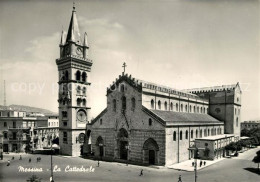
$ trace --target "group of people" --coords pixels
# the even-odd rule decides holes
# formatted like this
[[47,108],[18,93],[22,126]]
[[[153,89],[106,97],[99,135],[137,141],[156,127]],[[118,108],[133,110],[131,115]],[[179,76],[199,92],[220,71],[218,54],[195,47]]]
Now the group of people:
[[[200,168],[203,164],[205,166],[206,165],[206,161],[204,161],[200,160],[199,166]],[[192,166],[196,165],[195,164],[195,162],[192,162]]]
[[[42,161],[41,160],[41,157],[37,157],[36,160],[38,162]],[[7,161],[7,166],[10,166],[10,160]],[[32,159],[30,157],[29,159],[29,163],[31,163]],[[22,160],[22,157],[21,154],[19,160]],[[11,159],[14,160],[15,158],[13,155]]]

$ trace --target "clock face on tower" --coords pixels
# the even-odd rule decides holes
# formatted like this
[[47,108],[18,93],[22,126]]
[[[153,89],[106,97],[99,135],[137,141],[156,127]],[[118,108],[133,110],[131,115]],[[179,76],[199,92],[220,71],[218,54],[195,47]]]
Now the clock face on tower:
[[79,110],[77,113],[77,119],[81,122],[87,121],[86,120],[87,116],[85,111],[83,110]]
[[76,52],[78,55],[82,55],[83,51],[81,47],[78,47]]

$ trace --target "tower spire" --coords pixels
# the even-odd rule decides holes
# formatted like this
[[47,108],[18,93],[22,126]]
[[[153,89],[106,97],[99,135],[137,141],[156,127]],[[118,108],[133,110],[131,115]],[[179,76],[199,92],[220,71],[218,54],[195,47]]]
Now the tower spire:
[[79,30],[78,21],[76,16],[75,3],[73,3],[73,7],[72,14],[69,27],[67,36],[66,41],[67,42],[73,42],[79,44],[81,44],[80,34]]

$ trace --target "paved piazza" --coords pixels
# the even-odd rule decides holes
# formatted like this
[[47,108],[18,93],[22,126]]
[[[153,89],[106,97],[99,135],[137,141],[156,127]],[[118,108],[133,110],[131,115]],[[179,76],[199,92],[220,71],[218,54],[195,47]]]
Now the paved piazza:
[[[60,182],[67,181],[71,182],[82,181],[132,181],[145,181],[143,182],[151,181],[160,182],[158,181],[171,182],[178,181],[178,176],[181,175],[183,182],[189,182],[194,181],[194,172],[176,171],[178,170],[168,169],[163,167],[159,169],[154,168],[130,165],[126,166],[125,164],[118,163],[100,162],[100,167],[97,167],[97,161],[90,160],[86,159],[57,156],[53,156],[54,166],[57,165],[58,167],[54,173],[54,178],[55,182]],[[259,175],[249,171],[249,170],[258,166],[251,161],[256,151],[260,149],[260,148],[257,149],[252,149],[242,154],[237,158],[226,159],[198,171],[198,182],[259,182]],[[51,174],[50,169],[50,156],[46,155],[23,155],[23,160],[19,160],[19,155],[16,155],[14,160],[11,160],[11,165],[7,167],[5,162],[0,162],[0,182],[19,182],[26,181],[31,174],[35,174],[41,178],[43,182],[48,182]],[[21,172],[26,168],[35,168],[39,169],[42,168],[43,172]],[[73,171],[65,172],[65,170],[76,170],[76,168],[81,168],[83,166],[87,170],[91,170],[87,172],[77,172]],[[42,158],[41,162],[36,163],[36,158],[40,156]],[[141,169],[143,169],[143,176],[139,176]],[[31,163],[27,162],[29,158],[33,159]],[[5,158],[10,158],[13,156],[9,155]]]

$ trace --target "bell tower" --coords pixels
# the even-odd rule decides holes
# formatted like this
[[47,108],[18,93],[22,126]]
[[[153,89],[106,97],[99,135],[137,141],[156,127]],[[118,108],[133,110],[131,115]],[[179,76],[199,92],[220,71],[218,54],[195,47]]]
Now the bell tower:
[[75,7],[73,6],[72,14],[67,34],[67,37],[62,30],[61,41],[59,46],[60,48],[60,58],[56,59],[56,63],[58,68],[59,80],[58,82],[59,86],[59,93],[58,97],[59,107],[59,134],[60,154],[64,155],[77,156],[81,155],[85,134],[85,129],[88,122],[90,118],[89,114],[90,108],[88,100],[88,89],[90,85],[90,74],[91,70],[92,62],[88,57],[88,52],[89,48],[87,40],[87,34],[85,33],[82,41],[77,20]]

